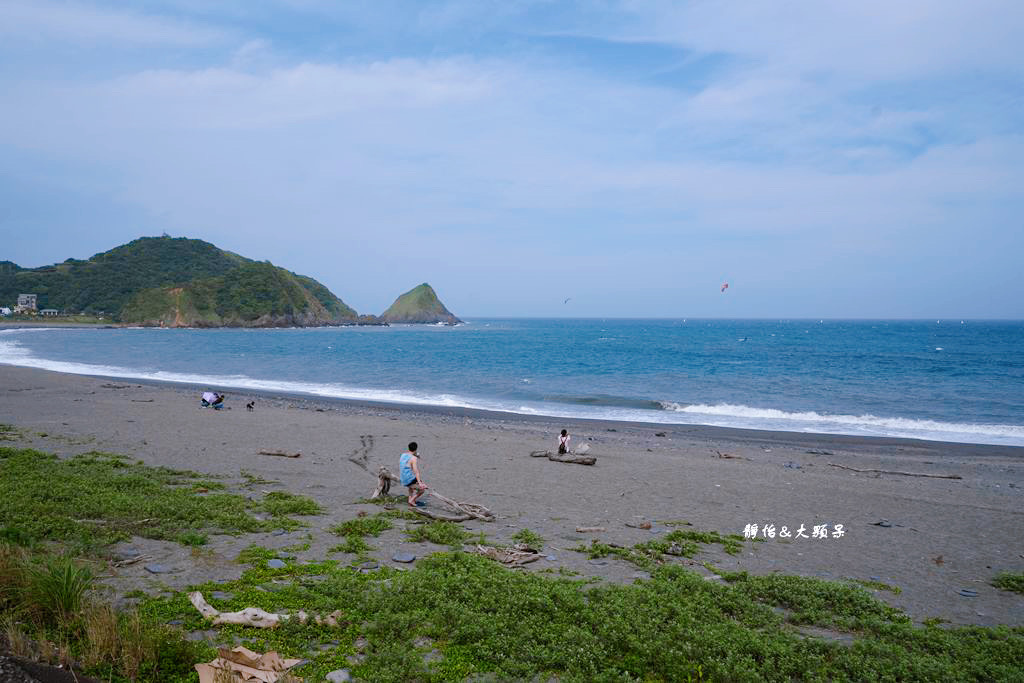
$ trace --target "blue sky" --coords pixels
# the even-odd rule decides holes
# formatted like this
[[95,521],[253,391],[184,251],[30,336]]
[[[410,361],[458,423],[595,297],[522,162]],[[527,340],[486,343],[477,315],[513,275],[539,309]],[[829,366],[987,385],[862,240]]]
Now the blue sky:
[[359,312],[380,313],[399,294],[426,280],[459,316],[884,317],[1024,317],[1024,3],[915,0],[896,2],[337,2],[325,0],[157,0],[131,3],[41,0],[0,0],[0,257],[30,267],[89,256],[147,234],[192,237],[317,278]]

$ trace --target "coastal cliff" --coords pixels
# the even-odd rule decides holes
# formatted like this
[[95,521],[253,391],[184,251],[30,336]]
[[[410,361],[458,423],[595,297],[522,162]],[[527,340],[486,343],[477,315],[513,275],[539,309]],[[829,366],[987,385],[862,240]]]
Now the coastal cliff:
[[162,237],[144,237],[84,260],[69,259],[60,264],[27,270],[7,261],[0,270],[0,300],[13,300],[22,292],[38,293],[41,308],[52,308],[68,314],[89,314],[105,317],[116,322],[177,327],[206,327],[237,326],[256,327],[361,324],[368,323],[317,280],[279,268],[268,262],[256,262],[198,239]]

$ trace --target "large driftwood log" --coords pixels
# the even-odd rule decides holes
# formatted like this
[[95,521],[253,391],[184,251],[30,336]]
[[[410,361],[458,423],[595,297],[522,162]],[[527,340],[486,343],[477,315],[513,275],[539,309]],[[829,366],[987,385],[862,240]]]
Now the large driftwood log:
[[431,513],[421,508],[415,508],[416,513],[436,519],[443,519],[449,521],[465,521],[471,518],[489,522],[494,521],[495,517],[491,511],[482,505],[471,503],[457,502],[438,493],[432,489],[428,489],[427,493],[449,507],[455,513],[450,516],[438,515],[438,513]]
[[[470,519],[479,519],[485,521],[494,521],[494,514],[487,508],[478,504],[457,502],[438,493],[432,489],[428,489],[427,493],[436,498],[449,508],[450,512],[437,512],[421,508],[410,508],[419,515],[436,520],[457,522],[466,521]],[[378,478],[377,485],[370,498],[374,499],[388,495],[392,482],[400,483],[399,479],[389,472],[387,467],[381,466],[378,471]]]
[[874,473],[921,477],[952,479],[962,479],[961,475],[945,475],[937,474],[917,473],[898,471],[894,471],[874,469],[860,469],[833,463],[827,463],[831,466],[846,470],[862,473]]
[[571,454],[559,455],[550,451],[541,450],[530,452],[530,457],[546,457],[552,461],[566,463],[586,465],[594,465],[597,459],[593,456],[580,456]]
[[258,454],[268,456],[274,456],[290,458],[297,458],[301,456],[301,453],[290,453],[283,451],[278,450],[276,451],[260,451]]
[[[258,608],[252,607],[236,612],[220,612],[210,605],[204,598],[201,592],[196,591],[189,594],[189,600],[204,618],[211,620],[213,625],[228,624],[235,624],[252,626],[258,628],[274,628],[284,621],[295,619],[304,624],[311,618],[305,611],[300,611],[294,614],[286,614],[270,613]],[[338,610],[326,616],[312,615],[313,620],[317,625],[338,626],[341,621],[342,612]]]

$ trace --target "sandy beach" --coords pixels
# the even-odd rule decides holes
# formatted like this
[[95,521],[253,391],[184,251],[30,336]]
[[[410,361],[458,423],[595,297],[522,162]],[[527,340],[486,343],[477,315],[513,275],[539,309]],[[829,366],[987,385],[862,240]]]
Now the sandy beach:
[[[898,595],[881,589],[874,594],[919,620],[938,617],[960,624],[1024,624],[1024,596],[995,589],[989,582],[1000,571],[1024,572],[1024,448],[626,423],[555,420],[461,410],[429,409],[226,392],[228,410],[200,409],[200,387],[146,384],[135,381],[69,375],[0,365],[0,422],[21,430],[6,446],[31,447],[65,456],[96,450],[125,454],[148,463],[220,475],[231,490],[246,492],[244,472],[274,482],[257,488],[307,494],[327,508],[327,514],[309,518],[310,548],[298,553],[299,559],[322,559],[339,539],[325,529],[373,507],[359,502],[372,492],[378,465],[396,469],[398,456],[410,440],[420,442],[425,483],[453,499],[484,504],[498,516],[494,523],[468,522],[466,528],[500,543],[525,527],[546,538],[545,559],[530,566],[531,570],[562,566],[582,575],[623,582],[642,576],[634,566],[613,558],[599,565],[570,549],[593,538],[628,546],[666,531],[665,522],[689,521],[695,529],[742,535],[747,524],[804,527],[808,537],[747,542],[736,557],[708,545],[692,560],[678,560],[709,576],[705,563],[721,569],[876,581],[900,588]],[[294,545],[304,531],[281,535],[215,536],[200,556],[172,543],[135,539],[132,545],[173,570],[155,579],[136,564],[105,580],[116,597],[134,589],[181,588],[201,580],[238,577],[243,568],[234,561],[239,550],[254,542],[273,548]],[[564,464],[529,456],[531,450],[554,449],[559,428],[569,429],[575,446],[586,442],[596,466]],[[421,556],[444,548],[408,543],[398,528],[375,539],[373,556],[385,564],[399,548]],[[810,538],[813,526],[828,524],[829,538]],[[302,453],[297,459],[261,455],[259,451]],[[937,475],[930,477],[855,471],[846,468]],[[654,522],[651,531],[626,526],[642,520]],[[605,527],[602,533],[577,533],[576,527]]]

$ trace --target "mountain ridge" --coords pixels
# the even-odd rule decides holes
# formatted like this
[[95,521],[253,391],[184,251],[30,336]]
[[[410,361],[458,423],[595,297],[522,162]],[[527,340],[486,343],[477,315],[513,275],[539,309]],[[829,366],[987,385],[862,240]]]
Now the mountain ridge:
[[[9,261],[0,261],[0,305],[15,301],[20,293],[37,293],[40,308],[54,308],[66,313],[98,315],[126,324],[172,327],[273,327],[388,324],[386,316],[360,315],[321,283],[311,277],[286,270],[267,261],[259,262],[222,249],[200,239],[163,237],[142,237],[84,260],[70,258],[61,263],[28,269]],[[458,321],[441,303],[426,282],[395,301],[389,311],[399,305],[400,313],[391,312],[396,322],[443,322]],[[424,296],[402,299],[425,286],[430,292]]]

